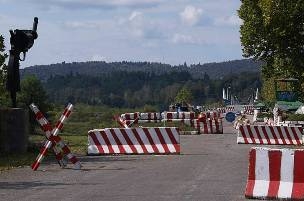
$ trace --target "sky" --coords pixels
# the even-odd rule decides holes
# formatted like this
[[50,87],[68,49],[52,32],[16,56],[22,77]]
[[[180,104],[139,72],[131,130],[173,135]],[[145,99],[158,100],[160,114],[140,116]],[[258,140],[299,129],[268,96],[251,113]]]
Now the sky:
[[21,63],[21,69],[28,66],[66,62],[101,61],[111,62],[118,61],[143,61],[158,62],[176,65],[185,63],[192,64],[214,62],[219,62],[237,59],[242,59],[239,29],[241,22],[237,15],[237,10],[241,4],[240,0],[0,0],[0,34],[5,37],[6,50],[10,49],[9,38],[9,29],[32,29],[33,17],[39,17],[38,32],[38,38],[28,53],[25,61]]

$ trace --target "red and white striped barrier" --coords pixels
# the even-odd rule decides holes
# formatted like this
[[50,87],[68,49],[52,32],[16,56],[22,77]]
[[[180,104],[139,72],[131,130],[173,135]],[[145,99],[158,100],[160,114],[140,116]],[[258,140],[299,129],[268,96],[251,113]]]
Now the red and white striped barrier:
[[193,112],[163,112],[162,115],[162,119],[195,119],[196,117],[195,113]]
[[286,145],[301,145],[303,142],[302,138],[303,128],[301,127],[273,126],[255,125],[254,125],[241,125],[238,132],[237,143],[252,144],[268,144],[279,145],[277,144]]
[[226,113],[226,109],[224,108],[218,108],[215,110],[222,114],[225,113]]
[[235,111],[235,107],[233,106],[226,106],[225,109],[226,112],[231,112]]
[[122,128],[129,128],[129,125],[132,123],[128,121],[132,121],[132,122],[135,120],[125,120],[118,116],[114,116],[114,118],[119,124]]
[[223,129],[222,120],[220,119],[195,119],[193,123],[194,127],[195,128],[202,134],[223,134]]
[[125,120],[135,120],[139,118],[140,116],[139,112],[134,112],[136,113],[129,113],[121,114],[121,118]]
[[264,148],[258,147],[260,148],[251,148],[249,155],[249,170],[247,183],[245,193],[245,198],[273,199],[283,199],[300,200],[304,200],[304,149],[274,149]]
[[[60,118],[53,129],[48,121],[43,115],[38,108],[38,107],[31,103],[30,107],[36,115],[36,119],[41,126],[45,133],[47,140],[46,142],[40,151],[40,152],[34,163],[31,166],[33,170],[37,170],[42,161],[46,155],[48,149],[55,146],[55,144],[58,144],[60,148],[61,148],[63,152],[74,166],[74,169],[80,169],[81,165],[77,158],[73,155],[68,147],[58,135],[63,126],[63,124],[65,121],[70,115],[73,108],[73,104],[68,104],[68,105],[65,109]],[[57,149],[55,153],[56,155],[56,159],[61,163],[59,163],[61,166],[62,155],[57,154]]]
[[244,105],[243,108],[244,112],[243,110],[244,114],[248,114],[252,115],[254,112],[254,106],[252,105]]
[[156,112],[150,112],[146,113],[140,113],[140,120],[152,120],[150,121],[155,120],[160,120],[161,118],[161,114]]
[[180,154],[180,148],[179,129],[174,127],[160,127],[158,128],[111,128],[90,130],[88,133],[88,154],[98,155],[111,154]]
[[162,122],[175,122],[191,126],[193,127],[194,125],[194,119],[163,119]]
[[217,111],[211,111],[209,112],[205,112],[205,114],[207,118],[216,119],[221,118],[221,116],[219,112]]

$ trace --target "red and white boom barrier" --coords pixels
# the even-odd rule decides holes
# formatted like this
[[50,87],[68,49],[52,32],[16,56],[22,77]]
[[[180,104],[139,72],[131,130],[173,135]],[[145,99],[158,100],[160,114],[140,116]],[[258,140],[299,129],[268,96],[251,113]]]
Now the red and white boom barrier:
[[134,120],[139,119],[140,115],[140,113],[138,112],[134,112],[136,113],[129,113],[121,114],[121,118],[124,120]]
[[161,118],[161,114],[156,112],[147,112],[145,113],[140,113],[140,120],[152,120],[150,121],[154,120],[154,121],[162,119]]
[[252,144],[267,144],[280,145],[278,144],[285,145],[301,145],[303,142],[302,138],[303,128],[301,127],[276,126],[253,125],[241,125],[239,128],[238,132],[237,143]]
[[245,198],[273,199],[279,199],[304,200],[304,149],[274,149],[264,148],[258,147],[260,148],[251,148],[249,155],[249,170],[247,183],[245,193]]
[[[177,123],[188,125],[193,127],[201,133],[206,134],[223,134],[223,128],[221,116],[220,112],[216,111],[208,111],[200,114],[199,119],[196,119],[196,114],[193,112],[165,112],[161,113],[161,118],[162,118],[161,122],[179,122]],[[117,120],[122,127],[126,127],[124,125],[128,125],[140,123],[160,122],[160,113],[126,113],[122,114],[120,120]]]
[[163,112],[162,115],[162,119],[168,119],[166,120],[175,119],[195,119],[196,117],[195,113],[193,112]]
[[158,128],[111,128],[90,130],[88,133],[88,154],[95,155],[120,154],[180,154],[180,145],[179,132],[178,128],[172,127],[160,127]]

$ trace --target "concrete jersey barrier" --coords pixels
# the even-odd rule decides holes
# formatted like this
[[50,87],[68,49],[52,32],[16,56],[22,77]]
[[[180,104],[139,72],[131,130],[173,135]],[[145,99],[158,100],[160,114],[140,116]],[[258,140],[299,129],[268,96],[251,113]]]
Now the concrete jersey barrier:
[[289,145],[301,145],[303,142],[302,138],[303,128],[301,127],[276,126],[252,125],[241,125],[239,128],[238,132],[237,143],[252,144],[256,144]]
[[180,146],[179,129],[174,127],[158,127],[156,128],[111,128],[90,130],[88,133],[88,154],[95,155],[118,154],[180,154]]
[[245,193],[245,198],[273,199],[281,199],[304,200],[304,149],[274,149],[264,148],[258,147],[260,148],[252,148],[249,153],[249,170],[247,183]]

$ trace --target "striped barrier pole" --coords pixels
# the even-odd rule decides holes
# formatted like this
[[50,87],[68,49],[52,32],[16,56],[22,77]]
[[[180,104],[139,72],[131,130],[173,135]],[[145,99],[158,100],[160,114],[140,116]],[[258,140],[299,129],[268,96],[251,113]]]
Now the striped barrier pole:
[[76,157],[76,156],[72,154],[69,148],[61,139],[58,135],[61,130],[62,130],[64,123],[69,117],[72,111],[73,107],[73,106],[70,102],[67,106],[59,119],[56,124],[55,127],[52,132],[52,138],[51,140],[55,141],[62,149],[64,154],[65,154],[70,162],[74,165],[74,169],[81,169],[81,165],[79,161]]
[[[67,107],[65,109],[60,118],[56,124],[55,128],[52,130],[51,135],[47,141],[46,142],[44,146],[41,150],[35,162],[33,163],[32,168],[33,170],[37,170],[41,162],[44,158],[49,148],[52,147],[52,141],[59,145],[59,146],[63,151],[63,152],[74,166],[74,169],[80,169],[81,165],[78,159],[73,155],[68,147],[58,135],[63,126],[64,121],[69,117],[73,108],[73,105],[69,103]],[[48,125],[50,125],[46,119],[47,118],[43,118],[47,121]],[[40,110],[36,107],[38,111]],[[41,114],[43,117],[42,113]]]
[[126,120],[124,120],[119,116],[114,116],[114,118],[118,123],[121,127],[125,128],[129,128],[129,127]]
[[[36,120],[40,125],[45,134],[45,137],[49,140],[52,135],[52,127],[48,121],[43,115],[36,105],[32,104],[30,105],[30,109],[34,112]],[[54,142],[51,146],[54,152],[56,158],[58,162],[61,167],[65,167],[66,166],[66,162],[63,160],[63,156],[61,152],[55,145],[55,143]],[[44,148],[46,146],[46,142],[43,147],[42,147],[40,151],[40,155],[37,157],[36,161],[41,161],[45,155]],[[38,168],[39,164],[39,162],[33,164],[37,164],[31,167],[36,170]]]

